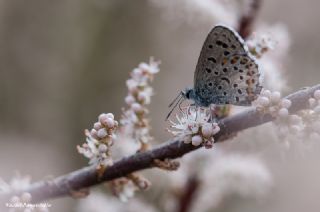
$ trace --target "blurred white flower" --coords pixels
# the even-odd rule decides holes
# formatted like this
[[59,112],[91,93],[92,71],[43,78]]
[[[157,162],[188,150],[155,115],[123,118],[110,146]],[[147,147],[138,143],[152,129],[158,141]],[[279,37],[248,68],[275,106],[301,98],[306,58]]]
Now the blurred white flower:
[[117,212],[115,211],[130,212],[142,211],[147,212],[156,212],[158,211],[154,207],[147,203],[137,198],[132,201],[130,201],[126,203],[121,202],[116,198],[112,196],[98,192],[92,192],[87,198],[79,200],[79,202],[77,206],[77,211],[80,212],[101,212],[112,211]]
[[262,75],[263,84],[265,88],[270,89],[282,91],[282,90],[287,88],[287,86],[283,76],[284,72],[284,65],[287,57],[290,44],[290,36],[285,26],[281,24],[277,24],[270,26],[263,26],[254,31],[250,37],[246,42],[249,48],[249,50],[254,56],[258,58],[259,67]]
[[201,185],[200,189],[197,193],[197,197],[193,203],[192,211],[206,211],[217,207],[227,196],[236,195],[246,198],[260,199],[268,193],[273,183],[272,177],[269,171],[261,161],[254,157],[246,157],[238,155],[233,155],[231,156],[225,156],[215,157],[215,160],[210,161],[210,165],[206,166],[198,176],[200,177]]
[[[9,202],[19,207],[14,207],[10,208],[10,212],[25,212],[32,211],[36,212],[49,211],[49,209],[48,208],[40,207],[34,207],[34,205],[30,204],[32,200],[32,196],[31,194],[27,192],[23,192],[18,196],[13,196],[11,197]],[[31,177],[29,176],[22,176],[17,172],[14,177],[11,178],[10,183],[6,183],[5,181],[0,178],[0,193],[3,192],[15,192],[23,190],[30,186],[31,182]]]
[[173,20],[182,22],[186,21],[192,24],[198,24],[199,22],[212,23],[213,21],[217,23],[222,22],[230,26],[236,26],[238,23],[239,17],[248,12],[248,9],[252,0],[188,0],[164,0],[160,1],[154,0],[150,0],[151,4],[165,11],[163,16],[171,21]]
[[31,183],[31,177],[29,176],[22,176],[17,172],[14,177],[12,177],[9,183],[7,183],[2,179],[0,177],[0,192],[6,192],[22,190],[27,188]]

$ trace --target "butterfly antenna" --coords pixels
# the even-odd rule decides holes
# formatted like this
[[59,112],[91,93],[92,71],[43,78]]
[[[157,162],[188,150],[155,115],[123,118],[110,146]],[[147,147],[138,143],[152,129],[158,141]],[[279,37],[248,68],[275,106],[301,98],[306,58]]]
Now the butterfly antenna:
[[181,108],[180,109],[181,99],[182,101],[184,96],[182,94],[182,92],[181,92],[170,105],[171,106],[172,106],[174,102],[175,104],[172,108],[168,114],[166,118],[166,122],[176,107],[179,105],[180,110]]
[[170,107],[176,102],[178,98],[182,96],[183,92],[182,91],[176,96],[178,97],[175,97],[173,101],[170,103],[168,107]]

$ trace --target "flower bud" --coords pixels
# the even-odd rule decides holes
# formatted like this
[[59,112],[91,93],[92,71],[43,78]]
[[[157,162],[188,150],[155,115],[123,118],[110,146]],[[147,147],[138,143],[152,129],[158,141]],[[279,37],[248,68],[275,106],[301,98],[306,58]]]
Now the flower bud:
[[281,97],[281,96],[280,92],[276,91],[272,93],[270,97],[271,102],[274,103],[278,103],[280,101]]
[[97,130],[101,129],[102,126],[100,122],[96,122],[96,124],[95,122],[93,127],[96,131]]
[[204,124],[202,127],[202,135],[207,138],[211,137],[213,133],[213,127],[212,125],[208,123],[209,124]]
[[143,110],[142,106],[138,103],[133,103],[131,106],[132,110],[136,113],[139,113],[143,111]]
[[281,104],[282,107],[287,108],[287,109],[291,107],[292,103],[289,99],[282,99]]
[[318,100],[320,100],[320,90],[316,90],[314,93],[314,98]]
[[130,105],[134,103],[135,102],[135,98],[131,95],[129,95],[125,97],[125,100],[126,104]]
[[97,135],[99,138],[103,138],[107,136],[107,132],[105,128],[101,128],[103,129],[98,130]]
[[271,95],[271,91],[269,90],[263,90],[262,93],[262,95],[266,97],[270,97]]
[[196,135],[192,137],[192,145],[197,146],[199,146],[202,142],[202,137],[198,135]]
[[32,197],[30,193],[26,192],[24,192],[21,196],[21,201],[24,203],[26,203],[30,202]]
[[278,114],[280,118],[284,118],[288,117],[289,114],[288,109],[284,108],[281,108],[278,112]]
[[99,148],[99,152],[101,153],[105,153],[106,152],[108,148],[107,145],[103,144],[100,144],[98,148]]
[[314,108],[316,106],[317,102],[315,98],[309,98],[309,100],[308,100],[310,108]]
[[106,118],[103,123],[103,124],[109,128],[113,128],[115,125],[115,124],[114,120],[110,118]]
[[262,96],[260,97],[259,97],[257,101],[259,102],[257,103],[263,106],[263,107],[267,107],[270,103],[270,102],[269,98]]
[[103,113],[101,114],[100,114],[98,118],[99,122],[103,123],[103,121],[107,118],[107,114]]

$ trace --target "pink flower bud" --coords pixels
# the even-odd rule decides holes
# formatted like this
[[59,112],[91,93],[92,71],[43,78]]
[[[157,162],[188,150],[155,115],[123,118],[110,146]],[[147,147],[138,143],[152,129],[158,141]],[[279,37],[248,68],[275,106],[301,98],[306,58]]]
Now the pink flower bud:
[[283,108],[287,108],[287,109],[291,107],[292,103],[289,99],[282,99],[281,104],[281,105]]
[[130,105],[134,103],[135,102],[135,98],[131,95],[129,95],[125,97],[125,100],[126,104]]
[[271,95],[271,91],[269,90],[263,90],[262,93],[262,95],[266,97],[270,97]]
[[138,103],[133,103],[131,106],[132,110],[136,113],[142,112],[143,110],[142,106]]
[[103,129],[98,130],[97,135],[99,138],[103,138],[107,136],[107,132],[105,128],[101,128]]
[[216,126],[214,126],[213,131],[213,135],[217,134],[220,130],[220,128],[216,123]]
[[97,138],[97,130],[93,129],[91,129],[90,134],[93,138]]
[[145,93],[143,92],[139,92],[138,96],[138,100],[144,102],[145,102],[147,98]]
[[280,118],[284,118],[288,117],[289,114],[288,109],[284,108],[281,108],[278,112],[278,114]]
[[24,192],[21,196],[21,201],[24,203],[26,203],[30,202],[32,197],[30,193],[26,192]]
[[114,119],[114,115],[111,113],[107,113],[106,116],[111,119]]
[[144,71],[149,69],[149,65],[145,63],[140,63],[139,65],[139,69],[145,70]]
[[209,124],[204,124],[202,127],[202,135],[207,138],[211,137],[213,133],[213,129],[212,125],[208,123]]
[[108,148],[107,145],[103,144],[100,144],[98,148],[100,153],[105,153],[106,152]]
[[316,90],[314,93],[314,98],[318,100],[320,100],[320,90]]
[[101,129],[102,126],[100,122],[96,122],[96,124],[95,122],[93,127],[96,131],[97,130]]
[[199,146],[202,142],[202,137],[198,135],[194,135],[196,136],[193,136],[191,142],[192,140],[192,145],[197,146]]
[[315,98],[309,98],[308,102],[309,100],[309,105],[312,109],[313,108],[316,106],[317,102]]
[[137,91],[138,90],[137,85],[137,81],[136,83],[133,79],[129,79],[129,81],[128,79],[126,83],[129,91],[129,92],[133,93]]
[[257,103],[264,107],[267,107],[270,103],[270,102],[269,98],[262,96],[260,96],[257,101],[259,102]]
[[98,118],[99,122],[103,123],[106,118],[107,118],[107,114],[103,113],[101,114],[100,114]]
[[114,120],[110,118],[106,118],[104,122],[102,123],[109,128],[113,128],[115,124]]
[[281,96],[280,92],[276,91],[272,93],[270,97],[271,102],[274,103],[278,103],[280,101],[281,97]]

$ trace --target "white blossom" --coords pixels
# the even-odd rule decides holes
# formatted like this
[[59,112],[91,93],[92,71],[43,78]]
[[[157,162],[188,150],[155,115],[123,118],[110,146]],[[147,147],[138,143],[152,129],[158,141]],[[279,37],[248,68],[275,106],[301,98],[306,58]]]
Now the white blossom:
[[96,165],[109,166],[113,164],[113,161],[110,155],[110,148],[113,144],[115,136],[115,131],[118,126],[118,122],[114,120],[114,115],[110,113],[104,113],[99,115],[98,122],[94,123],[93,127],[90,131],[86,130],[86,143],[82,144],[82,146],[77,146],[78,152],[84,156],[89,159],[89,165]]
[[180,117],[177,113],[175,122],[170,119],[171,127],[168,131],[178,138],[183,140],[186,143],[192,143],[192,145],[197,146],[203,143],[207,148],[211,147],[214,141],[214,135],[219,132],[220,129],[217,123],[209,123],[210,115],[204,110],[200,109],[195,109],[190,106],[186,109],[187,113],[183,113]]
[[160,62],[155,61],[152,57],[149,63],[140,63],[138,67],[132,70],[131,74],[131,78],[127,80],[128,94],[125,98],[125,101],[129,108],[123,110],[123,115],[121,121],[121,131],[126,134],[126,137],[132,137],[133,139],[141,144],[141,149],[144,149],[146,145],[152,138],[150,131],[149,120],[145,117],[148,112],[147,105],[149,105],[153,94],[153,90],[150,84],[152,82],[154,75],[160,71],[159,66]]

